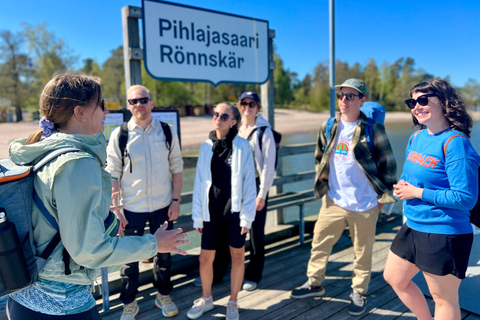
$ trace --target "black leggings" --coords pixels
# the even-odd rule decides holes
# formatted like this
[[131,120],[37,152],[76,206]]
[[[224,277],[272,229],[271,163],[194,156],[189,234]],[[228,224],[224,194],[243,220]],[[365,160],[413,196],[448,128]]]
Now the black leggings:
[[76,314],[66,315],[53,315],[43,314],[32,310],[25,307],[17,302],[11,298],[8,298],[7,305],[7,316],[9,320],[24,320],[28,319],[43,320],[54,320],[58,319],[73,320],[101,320],[101,318],[96,307],[84,312]]

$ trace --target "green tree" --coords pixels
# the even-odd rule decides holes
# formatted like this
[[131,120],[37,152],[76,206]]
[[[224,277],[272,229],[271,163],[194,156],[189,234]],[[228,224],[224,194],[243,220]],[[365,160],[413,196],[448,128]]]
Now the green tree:
[[461,90],[462,95],[464,100],[467,107],[473,107],[476,111],[480,106],[480,83],[479,83],[475,80],[471,78],[469,78],[467,82]]
[[30,85],[31,77],[33,70],[30,65],[28,56],[23,51],[23,46],[25,42],[25,39],[22,33],[17,33],[15,34],[7,30],[0,31],[0,61],[4,61],[0,66],[0,81],[2,85],[0,88],[0,96],[10,99],[11,103],[15,106],[16,121],[18,122],[23,120],[22,113],[22,108],[25,107],[26,102],[31,94],[29,89]]
[[282,105],[287,105],[292,102],[293,96],[292,90],[293,84],[296,80],[297,74],[289,70],[284,68],[284,64],[283,61],[279,55],[275,53],[274,56],[274,60],[276,63],[276,67],[274,71],[274,76],[275,98],[275,104]]
[[126,102],[125,91],[124,70],[123,47],[124,46],[120,46],[115,49],[110,51],[111,55],[103,64],[100,74],[102,79],[103,87],[103,94],[105,99],[109,101],[119,101],[123,106]]
[[74,65],[78,60],[78,56],[74,55],[72,51],[62,39],[58,39],[53,32],[48,31],[45,23],[32,27],[30,24],[24,23],[25,27],[24,33],[28,43],[28,47],[30,51],[35,58],[34,64],[35,64],[37,84],[39,89],[43,87],[54,75],[67,72],[72,69]]
[[379,94],[381,83],[380,85],[380,81],[379,70],[374,59],[369,59],[365,68],[364,73],[364,80],[366,84],[368,89],[368,93],[367,100],[372,101],[378,101],[380,93]]

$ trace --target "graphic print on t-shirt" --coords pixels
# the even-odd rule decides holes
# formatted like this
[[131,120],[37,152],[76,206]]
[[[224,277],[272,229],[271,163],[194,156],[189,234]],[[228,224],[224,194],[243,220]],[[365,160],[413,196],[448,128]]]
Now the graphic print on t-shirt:
[[336,142],[334,150],[334,156],[336,160],[342,161],[346,161],[349,157],[351,148],[350,149],[350,144],[347,140],[340,139]]

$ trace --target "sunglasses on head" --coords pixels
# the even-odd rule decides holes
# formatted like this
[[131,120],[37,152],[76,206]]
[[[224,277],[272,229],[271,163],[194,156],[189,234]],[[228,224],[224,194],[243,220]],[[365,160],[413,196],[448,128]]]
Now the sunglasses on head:
[[102,108],[103,113],[104,112],[106,111],[105,100],[106,99],[101,99],[100,104],[99,103],[101,110]]
[[433,97],[437,95],[435,94],[425,94],[420,96],[415,100],[414,98],[405,100],[406,105],[411,109],[414,109],[417,103],[421,106],[425,106],[428,105],[428,97]]
[[217,119],[219,117],[222,122],[226,122],[229,119],[230,115],[226,114],[221,114],[221,116],[218,112],[214,112],[213,117],[215,119]]
[[338,100],[342,100],[342,99],[346,98],[347,101],[352,101],[355,97],[359,97],[360,100],[363,96],[362,94],[358,94],[358,95],[350,93],[348,93],[338,92],[336,95]]
[[152,100],[148,97],[143,97],[141,98],[135,99],[131,99],[127,100],[129,104],[133,106],[137,104],[138,103],[142,104],[146,104],[149,100]]
[[241,106],[247,108],[245,107],[251,108],[255,108],[257,105],[258,104],[254,101],[248,102],[242,101],[240,104]]

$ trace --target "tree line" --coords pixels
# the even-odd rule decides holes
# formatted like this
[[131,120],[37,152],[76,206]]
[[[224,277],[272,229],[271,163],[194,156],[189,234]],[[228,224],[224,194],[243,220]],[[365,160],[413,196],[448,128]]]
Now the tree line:
[[[24,22],[22,31],[0,30],[0,102],[7,100],[15,107],[16,121],[22,121],[22,110],[38,110],[38,101],[42,88],[54,75],[64,73],[83,73],[100,77],[103,83],[104,97],[107,101],[117,101],[125,105],[125,95],[123,45],[111,50],[108,58],[102,65],[90,58],[81,60],[69,46],[52,31],[48,30],[45,23],[33,26]],[[389,110],[406,110],[404,103],[412,86],[434,76],[421,68],[416,68],[414,59],[410,57],[401,58],[391,64],[385,61],[380,65],[372,58],[363,65],[357,63],[350,65],[346,62],[336,60],[336,83],[341,83],[349,78],[359,78],[365,81],[369,89],[368,100],[380,102]],[[329,72],[328,61],[319,62],[315,68],[302,79],[294,72],[285,67],[281,57],[275,52],[274,57],[277,66],[274,71],[275,105],[278,107],[316,111],[328,110],[330,105],[329,88]],[[235,101],[242,92],[248,90],[260,91],[260,85],[222,84],[216,87],[208,83],[196,82],[181,82],[159,81],[151,78],[142,66],[142,83],[150,89],[157,106],[169,106],[208,105],[223,101]],[[480,83],[471,77],[460,89],[468,107],[480,107]]]

